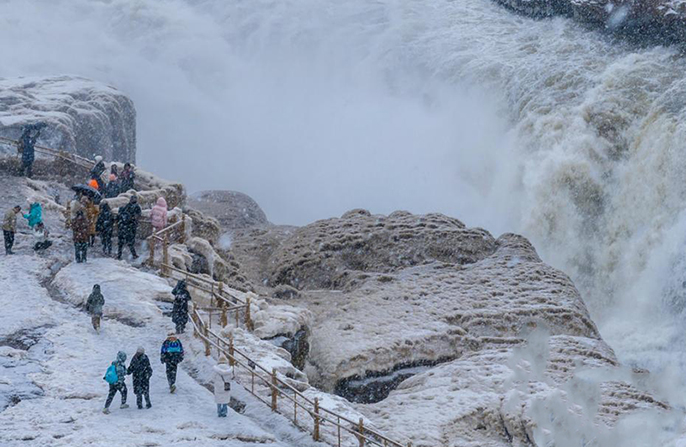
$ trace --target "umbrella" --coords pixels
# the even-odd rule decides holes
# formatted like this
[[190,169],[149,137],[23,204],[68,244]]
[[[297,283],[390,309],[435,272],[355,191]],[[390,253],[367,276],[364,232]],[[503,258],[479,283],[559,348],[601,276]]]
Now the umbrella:
[[78,193],[85,195],[92,199],[95,204],[97,204],[101,201],[102,197],[98,190],[86,185],[82,184],[74,185],[71,189]]

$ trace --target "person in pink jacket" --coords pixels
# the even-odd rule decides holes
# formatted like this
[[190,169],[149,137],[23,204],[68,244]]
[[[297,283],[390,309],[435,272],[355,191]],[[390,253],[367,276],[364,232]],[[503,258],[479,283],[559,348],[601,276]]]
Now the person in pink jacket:
[[161,230],[167,226],[167,205],[166,200],[162,197],[160,197],[152,208],[151,215],[152,226],[153,226],[155,233]]

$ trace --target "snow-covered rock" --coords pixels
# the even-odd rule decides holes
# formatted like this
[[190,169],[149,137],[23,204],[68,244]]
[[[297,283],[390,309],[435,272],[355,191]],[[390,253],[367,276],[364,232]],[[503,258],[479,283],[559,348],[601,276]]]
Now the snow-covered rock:
[[245,194],[235,191],[231,191],[211,190],[213,191],[202,191],[191,195],[188,200],[189,206],[217,219],[221,225],[226,230],[243,229],[258,226],[268,225],[269,223],[264,212],[257,203],[252,198]]
[[112,318],[134,325],[142,325],[154,318],[160,316],[162,312],[155,302],[162,301],[172,302],[171,288],[166,280],[154,275],[131,269],[127,263],[106,258],[98,258],[82,264],[72,263],[62,269],[54,278],[54,285],[64,294],[64,299],[75,305],[84,305],[92,290],[94,284],[100,284],[102,292],[105,298],[104,316]]
[[367,210],[352,210],[337,218],[322,220],[298,229],[280,245],[271,258],[272,272],[270,284],[275,286],[285,284],[301,289],[340,288],[349,283],[352,272],[380,273],[393,272],[407,267],[438,261],[460,264],[470,264],[486,257],[495,250],[495,239],[483,229],[468,229],[459,220],[438,214],[419,216],[407,212],[397,211],[388,216],[372,215]]
[[112,87],[85,78],[69,76],[56,76],[54,77],[27,77],[7,79],[0,79],[0,135],[11,138],[19,137],[23,125],[44,122],[48,125],[41,134],[38,144],[74,153],[92,159],[94,155],[102,155],[104,159],[126,162],[136,162],[136,112],[132,101],[124,94]]

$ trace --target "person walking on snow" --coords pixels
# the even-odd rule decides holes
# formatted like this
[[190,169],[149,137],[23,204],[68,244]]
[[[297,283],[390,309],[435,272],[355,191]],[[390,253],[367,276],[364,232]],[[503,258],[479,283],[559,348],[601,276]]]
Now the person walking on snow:
[[167,215],[168,213],[166,200],[162,197],[157,199],[157,200],[151,211],[151,219],[154,232],[158,232],[167,226]]
[[87,300],[85,308],[86,312],[91,315],[92,325],[95,331],[99,333],[100,328],[100,324],[103,313],[103,307],[105,303],[104,295],[102,295],[100,285],[95,284],[91,293]]
[[126,355],[123,351],[118,351],[116,360],[112,364],[116,373],[116,380],[110,383],[108,376],[110,371],[108,370],[104,379],[108,381],[109,385],[109,391],[103,412],[103,413],[108,414],[110,413],[109,408],[116,393],[119,392],[121,396],[121,403],[120,408],[125,409],[129,407],[126,403],[127,397],[127,388],[125,382],[125,378],[127,369],[125,365]]
[[23,217],[28,220],[28,225],[32,230],[37,225],[42,222],[42,208],[39,202],[30,203],[29,210],[29,214],[23,214]]
[[96,231],[100,236],[104,254],[108,256],[112,254],[112,237],[114,226],[114,216],[109,205],[105,200],[100,205],[100,210],[96,225]]
[[88,220],[84,212],[80,210],[76,214],[76,215],[72,221],[71,225],[73,233],[73,240],[75,248],[75,261],[78,263],[86,262],[89,237],[89,225]]
[[173,304],[172,315],[172,322],[175,324],[176,334],[182,334],[189,319],[188,312],[188,302],[192,299],[187,287],[185,280],[179,280],[177,284],[172,291],[172,293],[175,297]]
[[134,259],[138,257],[135,250],[135,239],[138,225],[138,221],[142,212],[141,208],[137,202],[137,198],[134,194],[130,199],[129,203],[120,209],[118,213],[118,217],[117,221],[118,225],[118,254],[117,259],[121,259],[124,245],[128,246]]
[[22,208],[18,205],[13,208],[7,211],[4,217],[2,229],[3,229],[4,242],[6,253],[6,255],[11,255],[15,253],[12,251],[16,230],[16,226],[17,214],[19,214]]
[[169,332],[167,339],[162,343],[160,360],[166,367],[166,374],[169,386],[170,393],[174,393],[176,389],[176,384],[175,386],[178,364],[182,362],[184,358],[184,353],[181,341],[177,338],[173,332]]
[[149,394],[149,381],[153,371],[148,357],[145,352],[143,347],[139,347],[132,359],[127,370],[127,374],[131,374],[133,378],[133,389],[136,396],[137,409],[143,409],[142,405],[143,397],[145,397],[147,409],[152,407]]
[[213,379],[215,400],[217,407],[218,417],[227,417],[228,410],[228,406],[231,396],[230,392],[231,388],[231,369],[226,358],[222,356],[219,361],[218,364],[213,367],[214,373]]

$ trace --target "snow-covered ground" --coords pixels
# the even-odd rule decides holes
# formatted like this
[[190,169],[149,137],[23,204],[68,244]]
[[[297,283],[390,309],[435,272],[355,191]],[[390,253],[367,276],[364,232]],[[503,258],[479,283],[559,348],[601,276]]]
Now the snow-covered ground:
[[[165,287],[161,279],[110,259],[95,259],[84,265],[68,264],[51,279],[51,260],[30,254],[27,249],[20,249],[18,256],[0,257],[0,308],[0,341],[20,332],[28,334],[39,332],[38,342],[24,350],[25,346],[0,346],[1,357],[15,363],[0,362],[0,392],[18,396],[22,401],[0,412],[0,446],[186,446],[233,446],[263,444],[278,446],[304,446],[313,444],[308,434],[293,428],[287,420],[271,413],[267,407],[253,399],[237,385],[233,387],[235,397],[247,404],[244,415],[233,412],[225,419],[218,419],[212,393],[192,377],[198,369],[207,369],[207,358],[193,356],[193,345],[199,343],[186,334],[182,338],[190,354],[179,370],[177,393],[169,394],[163,365],[159,361],[159,348],[172,324],[154,304]],[[115,398],[110,416],[101,413],[108,387],[102,376],[119,349],[125,351],[130,358],[139,345],[145,348],[154,369],[151,385],[152,410],[136,410],[131,381],[128,377],[130,409],[119,409],[119,395]],[[96,281],[102,282],[106,301],[105,316],[100,334],[92,329],[89,316],[76,307]],[[146,318],[132,317],[138,324],[132,325],[126,314],[139,312]]]

